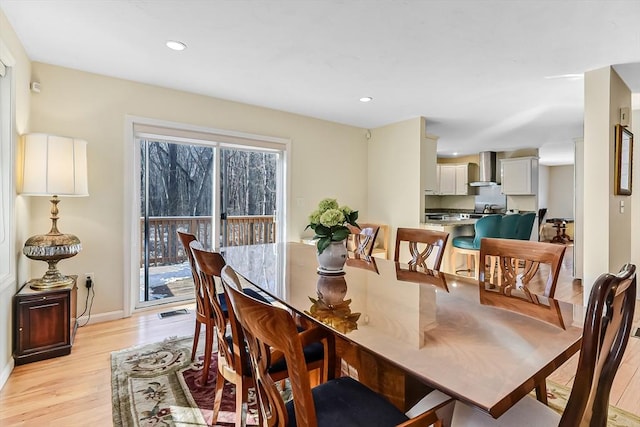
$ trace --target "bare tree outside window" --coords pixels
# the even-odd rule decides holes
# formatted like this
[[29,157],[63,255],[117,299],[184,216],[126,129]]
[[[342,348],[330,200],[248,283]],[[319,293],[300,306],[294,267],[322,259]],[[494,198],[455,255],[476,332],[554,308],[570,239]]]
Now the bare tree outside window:
[[[146,140],[141,142],[140,186],[142,247],[141,262],[141,278],[145,285],[141,297],[142,301],[173,296],[174,292],[166,284],[176,277],[163,277],[162,282],[153,289],[155,276],[149,269],[183,264],[187,257],[175,233],[179,230],[191,232],[208,248],[217,237],[220,246],[275,242],[275,226],[273,215],[276,208],[276,179],[278,154],[264,151],[224,148],[217,150],[210,146]],[[212,236],[213,213],[213,172],[216,165],[215,153],[220,155],[219,171],[221,198],[218,214],[221,218],[221,236]]]

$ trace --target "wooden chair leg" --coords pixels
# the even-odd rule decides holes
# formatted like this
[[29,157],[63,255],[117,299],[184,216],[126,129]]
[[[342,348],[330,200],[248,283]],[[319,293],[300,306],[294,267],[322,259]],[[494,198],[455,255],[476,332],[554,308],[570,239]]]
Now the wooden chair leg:
[[236,384],[236,420],[235,427],[242,427],[246,426],[246,420],[248,413],[248,386],[247,381],[243,381],[242,379],[239,379],[240,382]]
[[456,274],[457,266],[457,255],[458,253],[455,248],[454,248],[451,253],[450,266],[451,272],[453,272],[453,274]]
[[474,278],[477,279],[479,278],[479,253],[477,254],[473,254],[474,266]]
[[209,326],[206,326],[204,359],[204,362],[202,372],[201,385],[206,385],[208,380],[210,366],[212,353],[213,344],[214,326],[213,325]]
[[537,384],[535,388],[537,400],[546,405],[548,405],[547,391],[546,388],[546,380],[543,380],[543,381]]
[[194,336],[191,355],[191,361],[195,361],[195,356],[197,349],[198,345],[201,326],[201,324],[197,319],[195,322],[195,327]]
[[221,373],[218,370],[216,381],[214,394],[213,415],[212,421],[212,425],[216,425],[217,418],[220,410],[223,393],[223,389],[225,384],[225,380]]

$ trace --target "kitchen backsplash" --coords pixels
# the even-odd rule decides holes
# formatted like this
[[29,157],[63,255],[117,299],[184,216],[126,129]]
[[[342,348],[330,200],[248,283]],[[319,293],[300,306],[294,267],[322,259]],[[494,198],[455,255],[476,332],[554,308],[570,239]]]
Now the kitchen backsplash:
[[478,193],[475,197],[474,204],[474,212],[483,212],[487,208],[491,210],[491,212],[505,212],[507,205],[507,200],[505,195],[501,193],[501,186],[499,185],[478,187]]

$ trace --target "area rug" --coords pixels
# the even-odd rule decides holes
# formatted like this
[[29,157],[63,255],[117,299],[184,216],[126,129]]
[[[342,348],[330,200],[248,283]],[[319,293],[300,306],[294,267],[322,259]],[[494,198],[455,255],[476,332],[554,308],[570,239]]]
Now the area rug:
[[[548,380],[547,381],[547,391],[548,405],[559,413],[562,413],[567,403],[570,393],[570,388],[561,385]],[[607,427],[640,427],[640,417],[620,409],[613,406],[609,406]]]
[[[192,337],[169,338],[163,342],[126,349],[111,353],[112,390],[112,410],[114,426],[134,427],[143,426],[211,426],[214,388],[217,375],[217,356],[215,352],[212,358],[207,385],[202,387],[195,382],[201,378],[202,356],[195,362],[190,361]],[[216,426],[228,427],[235,424],[235,386],[226,383],[223,393],[222,403]],[[257,408],[254,395],[250,393],[250,401],[247,421],[247,425],[257,425]]]

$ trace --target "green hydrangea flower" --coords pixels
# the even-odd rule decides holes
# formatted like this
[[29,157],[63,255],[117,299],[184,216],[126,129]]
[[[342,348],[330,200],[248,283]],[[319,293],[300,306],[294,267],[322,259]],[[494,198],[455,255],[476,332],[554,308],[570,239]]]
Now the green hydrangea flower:
[[321,200],[318,206],[319,211],[323,213],[324,212],[330,209],[338,209],[338,203],[336,199],[328,198]]
[[320,217],[320,223],[327,227],[332,227],[337,225],[341,225],[344,223],[345,219],[343,212],[336,208],[332,208],[325,211]]
[[309,222],[313,224],[317,224],[320,223],[320,218],[322,214],[323,213],[319,210],[316,210],[310,214],[309,217]]
[[357,220],[358,216],[358,212],[345,205],[340,208],[336,199],[330,198],[325,198],[318,204],[318,208],[309,215],[309,223],[304,230],[311,228],[315,233],[314,238],[317,239],[317,249],[319,254],[322,253],[331,242],[339,242],[345,240],[348,236],[350,231],[345,224],[349,224],[358,227]]

